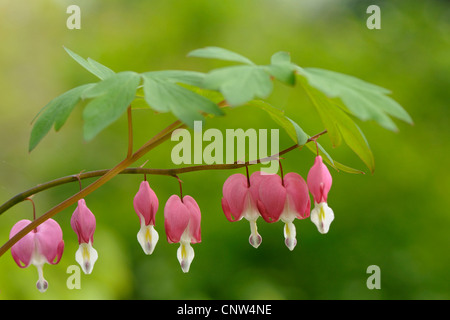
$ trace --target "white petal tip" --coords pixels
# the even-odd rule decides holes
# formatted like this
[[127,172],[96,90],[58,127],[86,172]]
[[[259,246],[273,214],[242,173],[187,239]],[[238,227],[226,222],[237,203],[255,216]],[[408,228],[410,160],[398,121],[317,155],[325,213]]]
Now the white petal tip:
[[251,234],[249,238],[249,242],[254,248],[258,248],[262,242],[262,237],[258,234]]
[[285,244],[290,251],[292,251],[295,247],[297,244],[296,234],[296,230],[295,226],[292,222],[288,221],[289,222],[285,222],[284,230]]
[[190,244],[191,243],[182,243],[184,242],[180,243],[180,246],[177,251],[177,257],[180,264],[181,268],[184,273],[187,273],[189,270],[194,257],[195,256],[194,251]]
[[41,279],[37,281],[36,286],[39,291],[43,293],[44,292],[48,289],[48,283],[45,279]]
[[290,251],[293,251],[297,244],[297,240],[295,238],[291,239],[293,238],[286,238],[285,241],[285,243],[287,247]]
[[159,239],[159,235],[157,231],[155,230],[153,225],[147,225],[149,226],[142,225],[141,228],[138,233],[137,236],[138,241],[142,248],[145,254],[150,255],[152,254],[154,250]]
[[182,268],[183,273],[188,273],[190,268],[190,262],[186,260],[184,260],[180,262],[181,270]]

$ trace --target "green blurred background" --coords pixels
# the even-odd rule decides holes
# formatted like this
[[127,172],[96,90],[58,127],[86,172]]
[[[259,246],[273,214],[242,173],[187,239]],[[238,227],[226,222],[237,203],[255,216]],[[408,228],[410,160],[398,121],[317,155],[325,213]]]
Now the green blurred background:
[[[73,206],[54,217],[62,226],[66,245],[64,254],[58,266],[45,265],[44,272],[50,288],[43,294],[36,289],[37,273],[35,266],[19,269],[8,252],[0,258],[0,299],[450,299],[450,238],[449,163],[450,7],[447,1],[430,1],[232,0],[222,1],[200,0],[107,0],[49,0],[27,1],[0,0],[0,203],[39,183],[82,171],[110,168],[123,159],[126,153],[126,120],[124,116],[89,143],[84,142],[82,136],[82,107],[77,108],[59,134],[52,131],[30,155],[27,151],[31,120],[48,101],[71,88],[97,79],[72,61],[63,49],[64,45],[84,57],[88,56],[118,71],[131,70],[139,72],[169,69],[206,71],[222,66],[222,62],[185,57],[190,50],[207,46],[219,46],[239,52],[260,64],[268,63],[271,54],[281,50],[290,52],[293,61],[303,67],[319,67],[352,75],[392,90],[392,97],[408,111],[414,120],[414,127],[398,121],[399,133],[388,132],[372,122],[360,123],[375,156],[375,174],[353,175],[332,170],[333,184],[328,200],[336,216],[327,235],[321,235],[309,220],[296,220],[298,244],[292,253],[285,247],[281,222],[269,225],[259,218],[259,231],[263,238],[262,245],[256,250],[248,244],[249,226],[245,220],[233,223],[227,221],[220,206],[222,185],[228,176],[239,171],[196,172],[182,175],[184,193],[194,196],[202,210],[202,243],[194,245],[195,255],[189,274],[183,274],[176,258],[177,245],[167,243],[163,226],[163,205],[170,195],[178,192],[177,180],[167,177],[153,176],[148,179],[161,201],[155,224],[161,238],[152,256],[145,256],[136,239],[140,223],[131,203],[143,177],[135,175],[118,176],[85,199],[98,220],[94,246],[100,254],[92,275],[81,275],[81,290],[67,288],[67,267],[76,263],[74,257],[78,244],[69,222]],[[283,109],[311,135],[322,131],[323,127],[312,105],[300,87],[292,88],[279,84],[269,99],[275,106]],[[228,111],[226,117],[209,119],[204,128],[279,128],[268,116],[258,109],[238,108]],[[141,144],[174,120],[171,114],[156,115],[151,110],[135,110],[135,147]],[[34,197],[39,215],[78,191],[78,184],[74,183],[49,190]],[[25,201],[0,216],[0,243],[6,242],[11,228],[18,219],[31,218],[31,204]],[[306,177],[315,155],[305,150],[290,152],[283,162],[285,172],[295,171]],[[136,166],[148,159],[147,167],[171,168],[170,152],[175,143],[170,141],[145,156]],[[365,170],[361,161],[345,146],[333,149],[325,135],[320,140],[337,161]],[[82,15],[81,30],[66,29],[67,7],[71,4],[80,5]],[[381,30],[368,30],[366,9],[372,3],[381,7]],[[366,268],[377,264],[381,271],[381,289],[368,290]],[[286,134],[280,130],[281,149],[292,145]]]

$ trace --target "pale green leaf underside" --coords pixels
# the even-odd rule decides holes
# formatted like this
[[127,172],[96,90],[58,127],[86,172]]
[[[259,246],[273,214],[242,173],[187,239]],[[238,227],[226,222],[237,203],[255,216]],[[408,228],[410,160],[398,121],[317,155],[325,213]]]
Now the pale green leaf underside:
[[173,82],[168,81],[167,78],[161,77],[152,73],[147,73],[143,75],[144,82],[143,87],[146,102],[154,109],[159,112],[171,112],[179,119],[191,127],[193,127],[194,121],[203,121],[202,112],[209,114],[219,115],[223,115],[223,111],[213,102],[207,98]]
[[268,73],[261,66],[233,66],[214,70],[207,74],[204,81],[203,86],[206,89],[220,91],[230,106],[239,106],[255,98],[267,98],[273,90],[273,84]]
[[242,105],[253,99],[262,98],[267,98],[273,89],[272,77],[277,79],[289,85],[295,85],[295,73],[297,66],[291,63],[289,53],[285,52],[278,52],[271,56],[271,65],[258,66],[248,59],[234,52],[222,48],[214,47],[208,47],[190,52],[187,56],[192,56],[206,58],[210,58],[243,63],[246,65],[241,65],[221,68],[210,71],[206,76],[202,85],[202,88],[221,92],[227,102],[231,107]]

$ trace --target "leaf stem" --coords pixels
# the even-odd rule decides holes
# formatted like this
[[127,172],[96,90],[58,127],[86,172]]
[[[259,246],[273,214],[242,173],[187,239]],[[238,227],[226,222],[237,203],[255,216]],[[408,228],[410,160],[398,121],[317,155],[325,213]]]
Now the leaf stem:
[[127,109],[127,113],[128,131],[128,146],[127,159],[131,157],[133,152],[133,136],[132,117],[132,113],[131,104]]

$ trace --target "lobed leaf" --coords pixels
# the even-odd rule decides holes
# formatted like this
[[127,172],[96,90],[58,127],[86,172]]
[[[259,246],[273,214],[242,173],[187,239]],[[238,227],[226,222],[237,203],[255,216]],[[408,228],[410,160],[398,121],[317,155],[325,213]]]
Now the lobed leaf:
[[127,109],[135,97],[136,91],[141,79],[140,75],[134,72],[127,71],[118,73],[98,83],[89,89],[83,92],[83,98],[93,98],[86,106],[83,113],[84,125],[84,138],[88,141],[95,137],[101,131],[120,117]]
[[296,78],[295,73],[298,67],[292,63],[291,64],[290,53],[281,51],[276,53],[272,55],[271,60],[271,64],[266,67],[267,72],[274,77],[282,82],[292,86],[296,84]]
[[37,116],[30,134],[29,147],[29,152],[31,152],[45,136],[54,124],[55,131],[59,131],[66,121],[71,112],[81,99],[83,92],[93,87],[96,84],[86,84],[72,89],[62,94],[51,101],[41,110]]
[[374,171],[374,158],[366,139],[359,127],[356,124],[341,108],[337,107],[335,102],[331,100],[322,92],[311,86],[303,79],[301,81],[303,87],[310,97],[325,127],[328,131],[330,138],[334,146],[338,146],[342,138],[349,147],[353,150],[372,172]]
[[161,112],[171,112],[178,118],[192,128],[195,121],[203,120],[202,112],[217,115],[223,115],[223,111],[213,102],[207,98],[192,91],[154,73],[143,73],[144,84],[143,85],[145,100],[154,110]]
[[193,57],[206,58],[238,62],[250,65],[255,65],[252,61],[245,57],[232,51],[218,47],[214,47],[210,46],[212,47],[207,47],[194,50],[188,53],[187,57]]
[[386,129],[393,131],[397,131],[397,126],[389,116],[392,116],[411,124],[413,123],[411,118],[407,112],[394,100],[386,95],[391,92],[386,89],[364,81],[355,77],[327,70],[315,68],[298,68],[297,70],[300,75],[305,78],[310,86],[325,94],[328,99],[334,99],[336,104],[345,111],[364,121],[369,120],[373,120]]
[[162,71],[154,71],[148,72],[141,74],[145,77],[151,78],[155,78],[166,81],[174,83],[180,83],[199,87],[203,82],[206,74],[200,72],[180,70],[164,70]]
[[257,66],[234,66],[217,69],[212,71],[206,75],[202,88],[220,91],[230,106],[237,106],[242,105],[255,98],[265,98],[269,96],[273,88],[273,84],[268,73],[267,73],[263,67]]
[[112,76],[116,73],[115,72],[109,68],[90,58],[86,59],[83,58],[74,52],[69,49],[65,47],[64,48],[69,55],[77,62],[87,70],[102,80],[106,79]]
[[318,146],[314,143],[307,143],[310,136],[293,120],[284,115],[284,111],[276,108],[264,101],[258,100],[253,100],[249,102],[248,101],[247,105],[257,107],[267,112],[272,119],[283,128],[291,139],[301,147],[305,145],[314,153],[317,154],[317,147],[319,153],[325,160],[330,165],[337,170],[341,170],[348,173],[359,174],[364,174],[364,172],[360,170],[352,168],[348,166],[342,164],[332,159],[328,152],[324,149],[320,143],[316,142]]

